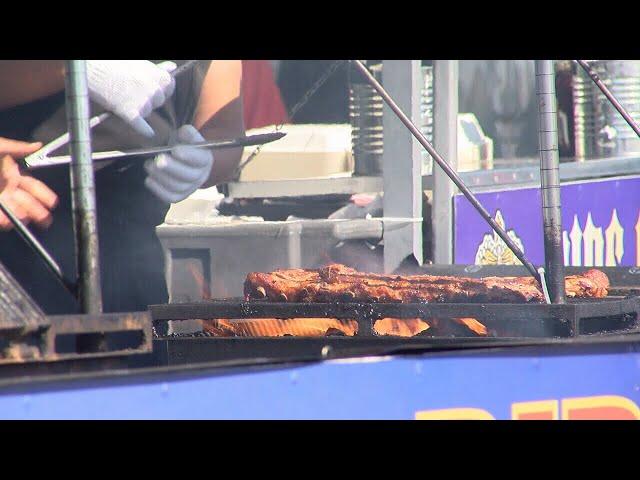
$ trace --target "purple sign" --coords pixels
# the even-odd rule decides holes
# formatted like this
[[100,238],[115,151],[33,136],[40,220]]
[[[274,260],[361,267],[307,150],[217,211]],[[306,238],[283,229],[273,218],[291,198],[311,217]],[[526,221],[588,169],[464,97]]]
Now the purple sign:
[[[561,193],[565,265],[580,266],[640,266],[640,178],[632,177],[575,183],[562,185]],[[480,201],[485,207],[508,232],[512,239],[521,246],[529,259],[535,264],[544,264],[544,256],[540,188],[525,188],[476,194]],[[454,200],[455,218],[455,262],[462,264],[515,264],[520,263],[462,195],[457,195]]]

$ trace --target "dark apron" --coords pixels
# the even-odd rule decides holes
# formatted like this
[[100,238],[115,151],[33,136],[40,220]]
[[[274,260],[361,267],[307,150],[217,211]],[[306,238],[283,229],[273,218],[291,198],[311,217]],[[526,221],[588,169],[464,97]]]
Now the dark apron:
[[[163,222],[169,206],[158,199],[143,185],[146,175],[143,166],[145,158],[119,160],[97,170],[95,174],[100,261],[104,312],[145,311],[148,305],[167,302],[168,297],[164,274],[164,258],[161,245],[155,233],[155,227]],[[132,133],[124,123],[116,119],[109,120],[92,131],[94,151],[131,148],[168,143],[170,132],[186,123],[192,123],[202,83],[210,62],[204,60],[196,68],[178,79],[175,94],[169,102],[152,114],[148,121],[156,131],[157,139],[149,141]],[[42,262],[18,236],[15,232],[0,232],[0,260],[48,315],[79,312],[77,302],[56,280]],[[43,181],[59,196],[60,202],[54,213],[54,222],[46,231],[31,228],[58,263],[68,278],[76,278],[75,256],[68,166],[57,166],[34,171],[33,176]],[[66,130],[63,93],[46,99],[0,113],[0,136],[22,140],[49,141]],[[92,115],[100,113],[99,109],[92,105]],[[54,154],[64,154],[64,148]]]

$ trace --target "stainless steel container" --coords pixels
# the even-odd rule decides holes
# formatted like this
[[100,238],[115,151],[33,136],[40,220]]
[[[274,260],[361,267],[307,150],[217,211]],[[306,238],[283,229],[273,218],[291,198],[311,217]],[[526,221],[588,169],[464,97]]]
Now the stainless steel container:
[[[422,66],[422,86],[420,112],[421,114],[421,130],[429,142],[433,143],[433,109],[434,105],[433,84],[433,66]],[[426,150],[422,149],[423,169],[423,175],[428,175],[432,173],[432,158]]]
[[[383,114],[384,104],[382,99],[372,87],[352,75],[350,81],[349,113],[352,130],[352,151],[354,159],[354,174],[359,175],[378,175],[382,173],[382,160],[384,143],[383,120]],[[431,143],[433,138],[433,66],[422,66],[422,72],[421,115],[421,131]],[[367,66],[378,81],[383,82],[382,62]],[[423,151],[423,174],[431,173],[432,160],[428,153]]]
[[[573,90],[574,135],[576,158],[580,160],[628,155],[640,152],[640,139],[581,68],[576,66],[574,71]],[[614,95],[625,107],[633,118],[640,121],[640,61],[632,60],[593,60],[589,62]]]
[[[371,86],[357,79],[353,74],[350,78],[349,93],[349,116],[352,129],[352,152],[354,159],[354,174],[359,175],[379,175],[382,171],[383,139],[383,100]],[[374,65],[368,67],[378,81],[382,83],[382,63]]]
[[574,73],[572,86],[573,94],[574,136],[575,152],[576,159],[583,160],[597,156],[596,147],[597,134],[595,109],[596,105],[597,89],[586,73],[581,70],[576,70]]

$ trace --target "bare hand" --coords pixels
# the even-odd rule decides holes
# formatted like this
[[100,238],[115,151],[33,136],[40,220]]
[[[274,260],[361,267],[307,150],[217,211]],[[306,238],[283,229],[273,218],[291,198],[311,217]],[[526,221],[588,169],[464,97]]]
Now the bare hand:
[[[42,182],[34,178],[21,173],[15,158],[21,158],[36,151],[41,147],[41,143],[27,143],[0,137],[0,200],[7,207],[25,224],[33,223],[42,228],[46,228],[50,226],[53,220],[51,212],[58,204],[58,196]],[[8,218],[0,211],[0,230],[11,230],[13,226]]]

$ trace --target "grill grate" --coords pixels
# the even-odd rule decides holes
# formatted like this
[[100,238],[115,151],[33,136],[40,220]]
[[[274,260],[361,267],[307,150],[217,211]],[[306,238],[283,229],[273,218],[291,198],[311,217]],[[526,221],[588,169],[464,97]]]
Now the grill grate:
[[4,266],[0,262],[0,330],[18,330],[33,331],[40,328],[48,326],[49,322],[42,311],[26,292],[22,288]]
[[171,320],[249,319],[268,318],[288,319],[293,318],[333,318],[358,321],[358,337],[374,337],[373,326],[375,321],[384,318],[418,318],[426,320],[435,319],[475,318],[489,328],[490,336],[528,337],[575,337],[585,332],[592,333],[637,329],[640,306],[640,297],[610,298],[604,299],[574,300],[562,305],[530,304],[438,303],[418,304],[364,303],[286,303],[245,301],[241,299],[226,299],[192,303],[156,305],[150,307],[153,320],[156,325]]

